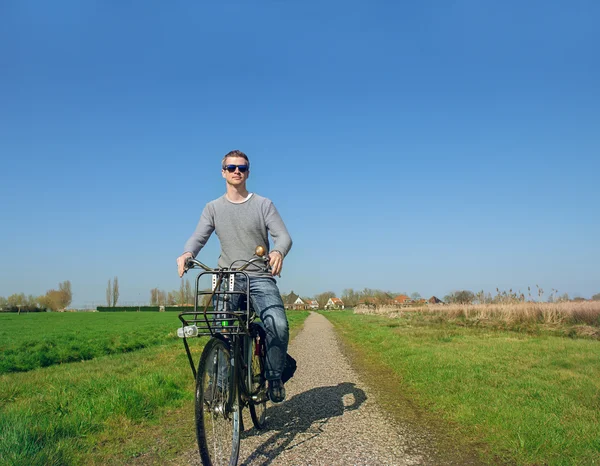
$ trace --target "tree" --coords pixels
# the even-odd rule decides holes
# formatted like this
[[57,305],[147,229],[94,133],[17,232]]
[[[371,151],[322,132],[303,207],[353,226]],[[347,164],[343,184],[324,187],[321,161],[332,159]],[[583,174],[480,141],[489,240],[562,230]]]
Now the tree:
[[71,304],[72,300],[72,296],[71,285],[70,281],[67,280],[59,284],[59,291],[61,294],[59,302],[60,308],[63,309],[67,308]]
[[179,290],[177,297],[177,303],[178,305],[182,305],[186,304],[186,300],[185,287],[184,279],[182,277]]
[[598,294],[593,295],[591,299],[595,301],[600,301],[600,293],[596,293]]
[[118,278],[119,277],[115,276],[113,281],[112,296],[112,306],[115,307],[118,301],[119,295],[119,287]]
[[43,303],[45,308],[53,311],[57,311],[62,309],[61,304],[62,299],[60,291],[52,289],[48,291],[44,297],[41,302]]
[[26,303],[26,298],[23,292],[18,294],[14,293],[16,294],[10,295],[7,299],[7,306],[10,308],[19,310],[18,311],[19,314],[21,310],[25,305]]
[[38,302],[41,307],[55,311],[63,310],[70,305],[72,299],[71,286],[70,281],[66,281],[59,284],[59,290],[52,289],[47,291],[45,295],[38,298]]
[[329,299],[335,297],[335,293],[331,291],[327,291],[319,294],[315,297],[315,300],[317,300],[320,309],[323,309],[327,303]]
[[413,301],[417,301],[422,298],[419,292],[413,292],[410,296]]
[[164,290],[160,290],[159,289],[157,299],[158,297],[158,303],[156,303],[160,306],[162,306],[166,305],[167,297],[166,293]]
[[345,307],[354,307],[359,304],[358,303],[360,300],[361,296],[360,292],[358,292],[352,289],[345,289],[342,294],[342,298],[341,298],[344,303]]
[[150,298],[150,304],[151,306],[155,306],[158,305],[158,296],[159,292],[158,288],[154,288],[150,290],[151,297]]
[[189,280],[186,280],[185,285],[185,303],[191,305],[195,304],[194,303],[194,293],[190,284]]
[[475,296],[473,292],[466,290],[462,290],[460,291],[455,291],[444,297],[444,301],[448,303],[465,304],[472,304],[475,299]]
[[106,298],[107,306],[110,307],[112,303],[112,293],[113,289],[111,284],[111,280],[109,278],[108,283],[106,290]]

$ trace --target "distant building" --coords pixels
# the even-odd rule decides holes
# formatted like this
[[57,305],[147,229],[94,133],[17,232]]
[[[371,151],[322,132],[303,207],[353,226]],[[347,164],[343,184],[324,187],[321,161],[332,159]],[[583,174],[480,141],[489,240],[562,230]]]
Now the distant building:
[[294,305],[299,296],[292,291],[287,295],[283,295],[282,298],[284,304],[284,308],[287,310],[290,309],[294,309]]
[[293,309],[298,310],[306,310],[308,307],[307,303],[301,298],[299,297],[294,301],[293,305]]
[[411,305],[413,304],[413,300],[409,297],[406,295],[399,295],[394,298],[394,304],[403,306],[406,305]]
[[325,309],[344,309],[344,304],[342,300],[334,297],[335,298],[330,298],[325,306]]

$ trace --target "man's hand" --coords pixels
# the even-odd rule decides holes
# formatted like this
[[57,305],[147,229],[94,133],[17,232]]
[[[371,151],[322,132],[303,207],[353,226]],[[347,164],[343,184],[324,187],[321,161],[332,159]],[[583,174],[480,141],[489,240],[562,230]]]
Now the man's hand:
[[269,260],[272,271],[272,276],[280,276],[281,271],[283,262],[283,254],[276,250],[269,253]]
[[191,253],[190,252],[186,252],[177,258],[177,262],[178,272],[180,278],[183,276],[185,269],[186,260],[193,257]]

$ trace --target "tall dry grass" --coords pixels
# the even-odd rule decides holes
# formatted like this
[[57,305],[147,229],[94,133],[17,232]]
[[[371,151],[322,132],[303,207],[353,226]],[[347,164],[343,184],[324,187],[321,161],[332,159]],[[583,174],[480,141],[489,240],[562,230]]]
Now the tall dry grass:
[[435,316],[444,320],[499,321],[511,325],[526,323],[536,323],[560,325],[584,325],[600,327],[600,301],[586,301],[582,302],[559,302],[555,303],[537,302],[528,302],[497,304],[482,304],[464,305],[460,304],[440,305],[431,305],[412,307],[401,307],[386,305],[374,307],[360,306],[355,309],[355,313],[384,315],[391,317],[401,317],[407,313],[420,313],[426,316]]

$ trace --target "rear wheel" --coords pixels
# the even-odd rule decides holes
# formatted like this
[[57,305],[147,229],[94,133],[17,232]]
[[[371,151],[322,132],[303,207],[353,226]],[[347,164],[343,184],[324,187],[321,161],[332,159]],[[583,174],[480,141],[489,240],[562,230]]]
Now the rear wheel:
[[249,347],[246,352],[247,362],[249,369],[246,374],[248,391],[250,395],[249,405],[249,409],[254,426],[258,429],[264,428],[266,419],[266,405],[267,397],[266,393],[265,366],[265,350],[266,335],[264,329],[259,325],[253,325],[250,330],[251,332],[251,338],[247,339]]
[[236,388],[232,382],[232,370],[229,345],[221,339],[211,338],[203,350],[197,373],[195,401],[195,412],[197,439],[201,458],[203,465],[236,465],[238,460],[240,440],[240,413],[239,398]]

